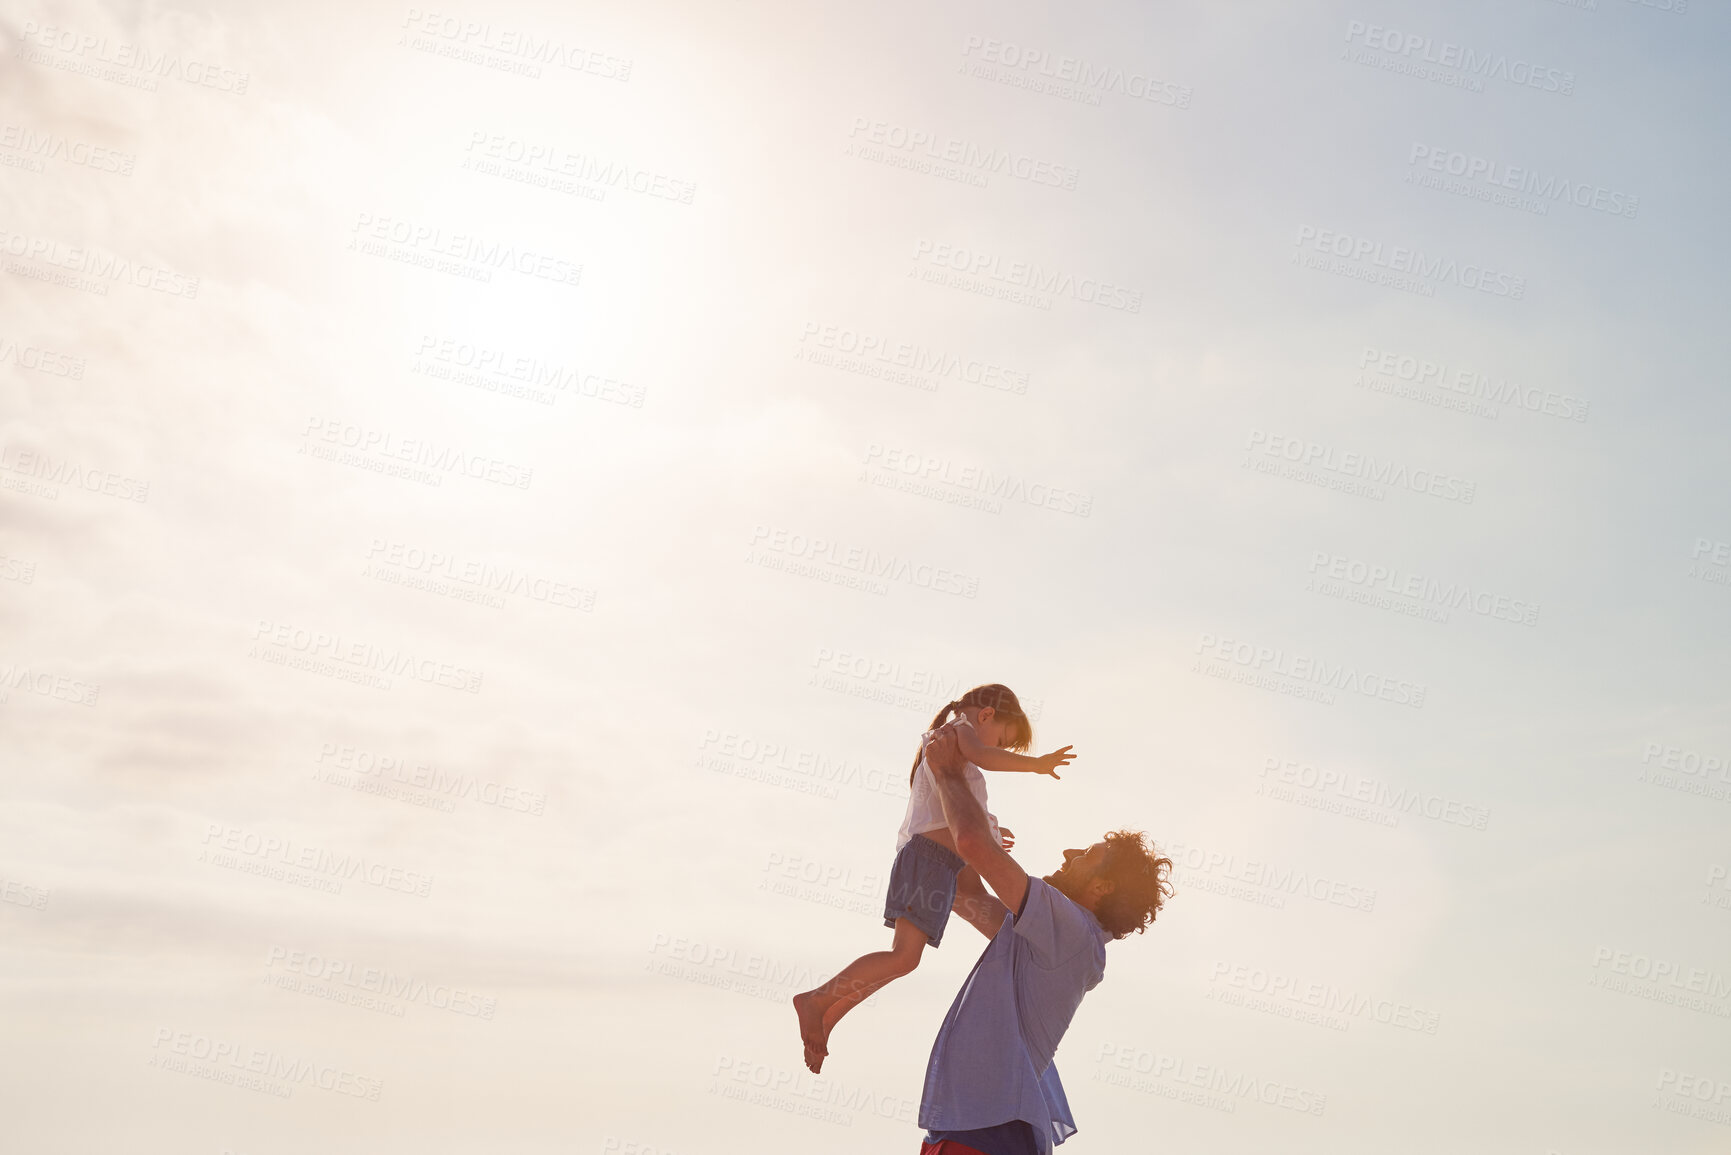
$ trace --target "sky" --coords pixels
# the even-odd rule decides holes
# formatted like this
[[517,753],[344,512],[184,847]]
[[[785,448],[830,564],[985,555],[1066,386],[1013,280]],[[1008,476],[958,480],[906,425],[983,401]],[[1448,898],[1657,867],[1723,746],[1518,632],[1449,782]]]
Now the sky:
[[977,682],[1012,686],[1034,718],[1035,750],[1076,747],[1062,780],[991,775],[990,803],[1032,875],[1116,828],[1144,830],[1175,861],[1175,894],[1148,932],[1116,943],[1055,1056],[1079,1129],[1063,1151],[1602,1153],[1723,1151],[1731,1121],[1731,666],[1731,499],[1726,484],[1726,14],[1691,0],[1189,5],[887,4],[47,4],[18,0],[0,22],[0,1005],[7,1130],[28,1151],[249,1155],[503,1151],[658,1155],[915,1150],[922,1074],[939,1024],[984,942],[964,925],[838,1027],[821,1077],[804,1071],[790,997],[890,939],[880,914],[913,751],[937,708]]

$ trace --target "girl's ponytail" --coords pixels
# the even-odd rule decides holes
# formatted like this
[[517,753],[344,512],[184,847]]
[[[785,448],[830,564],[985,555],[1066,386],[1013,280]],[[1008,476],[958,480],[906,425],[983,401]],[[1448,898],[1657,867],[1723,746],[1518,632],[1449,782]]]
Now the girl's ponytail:
[[[1009,724],[1010,730],[1007,746],[1011,750],[1026,751],[1032,743],[1031,724],[1017,697],[1008,687],[996,683],[977,686],[945,705],[934,717],[929,729],[937,729],[965,707],[991,707],[997,716]],[[909,781],[912,786],[924,749],[916,755]]]

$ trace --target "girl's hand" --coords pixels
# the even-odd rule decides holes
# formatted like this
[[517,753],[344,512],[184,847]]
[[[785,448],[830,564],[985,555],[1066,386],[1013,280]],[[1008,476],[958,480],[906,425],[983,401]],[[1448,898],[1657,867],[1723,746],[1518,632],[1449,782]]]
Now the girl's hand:
[[1006,852],[1013,849],[1015,841],[1015,834],[1009,828],[1000,826],[1000,839],[1002,847]]
[[1049,775],[1056,779],[1061,780],[1061,776],[1054,772],[1058,767],[1067,766],[1074,756],[1070,752],[1074,747],[1068,745],[1050,753],[1040,756],[1037,760],[1040,765],[1039,773]]

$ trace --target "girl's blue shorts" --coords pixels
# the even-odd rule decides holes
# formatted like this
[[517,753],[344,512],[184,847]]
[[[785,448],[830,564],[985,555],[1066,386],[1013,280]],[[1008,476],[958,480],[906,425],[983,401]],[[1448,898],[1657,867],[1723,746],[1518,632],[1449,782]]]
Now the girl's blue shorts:
[[929,945],[935,948],[939,946],[954,903],[958,873],[965,863],[952,849],[922,835],[914,835],[896,855],[890,876],[884,916],[885,925],[893,927],[898,919],[907,918],[926,935]]

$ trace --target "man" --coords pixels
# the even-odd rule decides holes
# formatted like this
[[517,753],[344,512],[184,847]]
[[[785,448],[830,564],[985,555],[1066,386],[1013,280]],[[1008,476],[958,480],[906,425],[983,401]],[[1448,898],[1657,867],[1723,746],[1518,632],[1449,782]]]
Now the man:
[[1157,855],[1140,833],[1119,830],[1084,850],[1066,850],[1060,869],[1042,879],[1030,878],[991,836],[983,808],[968,788],[952,726],[937,733],[926,752],[958,853],[994,893],[963,914],[992,939],[951,1005],[930,1054],[918,1122],[928,1129],[921,1155],[1046,1155],[1076,1131],[1052,1057],[1084,994],[1098,984],[1104,972],[1106,943],[1146,929],[1170,893],[1171,860]]

